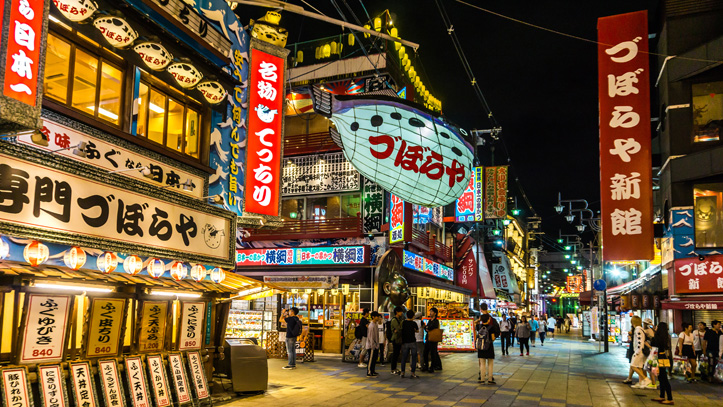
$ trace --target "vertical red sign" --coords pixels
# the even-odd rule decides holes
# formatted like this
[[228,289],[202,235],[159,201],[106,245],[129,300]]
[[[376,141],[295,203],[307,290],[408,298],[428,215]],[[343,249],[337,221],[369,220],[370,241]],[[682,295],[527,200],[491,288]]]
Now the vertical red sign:
[[647,11],[598,18],[598,42],[600,133],[601,213],[603,236],[603,261],[627,260],[653,260],[653,226],[651,145]]
[[467,253],[459,263],[456,272],[457,285],[472,291],[472,296],[475,297],[479,296],[478,285],[478,268],[474,250],[469,250]]
[[251,52],[249,110],[246,169],[244,199],[244,208],[246,212],[275,216],[279,216],[281,158],[282,150],[282,112],[284,97],[284,77],[285,63],[284,59],[253,48]]
[[498,166],[496,167],[488,167],[484,168],[485,183],[484,188],[485,192],[484,213],[484,218],[489,219],[504,219],[507,215],[508,170],[508,166]]
[[38,76],[40,60],[40,42],[42,37],[43,17],[45,8],[43,0],[13,0],[11,4],[5,73],[4,95],[32,106],[36,105],[38,86]]

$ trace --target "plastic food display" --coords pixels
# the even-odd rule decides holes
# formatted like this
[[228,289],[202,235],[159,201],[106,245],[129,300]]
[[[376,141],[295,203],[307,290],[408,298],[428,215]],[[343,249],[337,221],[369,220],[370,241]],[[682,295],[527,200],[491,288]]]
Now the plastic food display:
[[263,311],[235,310],[230,310],[226,333],[226,338],[255,338],[260,341],[263,337]]
[[439,319],[440,323],[440,327],[443,331],[443,340],[438,347],[439,350],[454,351],[471,351],[475,350],[475,337],[474,320],[471,318],[464,318],[460,319]]

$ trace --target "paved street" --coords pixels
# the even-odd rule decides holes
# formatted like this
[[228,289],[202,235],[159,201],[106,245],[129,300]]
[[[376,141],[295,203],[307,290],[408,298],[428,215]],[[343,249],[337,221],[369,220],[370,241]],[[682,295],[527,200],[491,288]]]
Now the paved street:
[[[597,354],[597,345],[558,335],[558,340],[531,349],[531,356],[523,358],[514,353],[510,356],[497,356],[495,367],[497,385],[477,384],[478,365],[475,353],[443,354],[443,371],[432,375],[420,372],[421,379],[402,378],[389,374],[389,364],[377,369],[381,376],[375,379],[366,379],[364,370],[352,364],[339,362],[339,357],[317,355],[316,362],[303,364],[293,371],[282,370],[285,360],[269,360],[269,374],[270,388],[267,393],[234,400],[224,406],[281,406],[293,404],[299,406],[395,406],[399,405],[430,406],[564,406],[655,406],[660,404],[649,399],[657,396],[657,391],[632,389],[622,383],[628,368],[623,349],[611,346],[611,354]],[[672,380],[674,402],[678,406],[721,406],[723,402],[723,386],[700,383],[688,384],[678,378]]]

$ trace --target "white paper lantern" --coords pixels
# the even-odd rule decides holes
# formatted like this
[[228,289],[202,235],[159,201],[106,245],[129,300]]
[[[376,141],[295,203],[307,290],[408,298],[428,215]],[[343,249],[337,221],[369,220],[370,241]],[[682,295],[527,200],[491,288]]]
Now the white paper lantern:
[[206,276],[207,272],[204,266],[200,264],[196,264],[191,267],[190,271],[190,275],[192,279],[198,282],[202,281]]
[[226,275],[224,270],[220,268],[216,267],[217,268],[212,269],[210,273],[210,277],[213,282],[218,284],[224,280]]
[[102,16],[94,20],[93,24],[102,34],[111,46],[118,48],[124,48],[128,47],[138,38],[138,34],[129,24],[124,18],[112,16]]
[[203,77],[203,74],[194,66],[190,64],[182,62],[174,63],[168,66],[167,70],[174,78],[180,86],[187,89],[193,87],[198,84]]
[[182,261],[176,261],[171,265],[170,270],[171,276],[174,280],[179,281],[183,280],[188,274],[188,268]]
[[154,278],[159,278],[164,274],[165,270],[165,263],[161,260],[157,258],[150,258],[147,267],[148,274]]
[[6,258],[9,254],[9,252],[10,248],[8,243],[4,238],[0,236],[0,260]]
[[94,1],[90,0],[52,0],[56,8],[64,17],[73,22],[80,22],[85,20],[92,16],[97,11],[98,7]]
[[97,257],[97,268],[103,273],[107,274],[113,272],[117,268],[118,264],[118,257],[115,253],[111,252],[105,252]]
[[226,94],[226,91],[220,83],[215,81],[204,81],[197,86],[197,88],[203,95],[206,100],[211,104],[217,104],[223,101]]
[[133,47],[134,51],[139,54],[139,55],[143,61],[150,69],[158,71],[165,69],[170,63],[173,58],[172,54],[165,49],[160,43],[152,42],[144,42]]
[[143,264],[142,260],[139,256],[135,255],[130,255],[125,258],[123,264],[123,268],[125,272],[129,274],[134,275],[138,274],[143,268]]
[[44,263],[48,259],[49,255],[49,250],[47,246],[37,241],[33,241],[25,246],[23,253],[24,258],[26,262],[33,266],[37,266]]
[[78,270],[85,264],[87,256],[84,250],[78,246],[74,246],[69,249],[64,253],[63,260],[65,265],[70,268],[74,270]]

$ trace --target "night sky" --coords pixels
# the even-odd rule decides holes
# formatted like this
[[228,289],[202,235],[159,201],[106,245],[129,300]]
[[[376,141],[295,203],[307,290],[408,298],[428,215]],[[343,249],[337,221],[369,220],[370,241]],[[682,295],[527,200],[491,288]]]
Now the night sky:
[[[553,208],[557,201],[557,193],[561,192],[564,199],[586,199],[595,211],[599,210],[599,166],[597,84],[597,45],[550,33],[492,15],[451,0],[442,1],[482,91],[503,131],[502,137],[509,153],[498,143],[495,150],[495,164],[511,164],[510,196],[515,196],[525,215],[532,215],[513,180],[517,176],[535,210],[542,219],[542,228],[550,238],[556,239],[560,228],[565,235],[577,232]],[[442,101],[444,115],[465,129],[485,129],[490,127],[486,114],[474,94],[433,0],[381,1],[363,0],[364,5],[372,18],[389,9],[401,38],[421,44],[418,53],[424,70],[412,58],[413,64],[432,94]],[[562,1],[489,1],[469,0],[469,2],[507,16],[558,31],[593,40],[597,38],[596,21],[598,17],[649,9],[650,33],[656,30],[657,2],[648,0]],[[289,30],[289,43],[339,34],[342,28],[284,12],[281,23]],[[335,0],[350,22],[354,21],[345,4],[349,5],[362,22],[368,21],[359,0]],[[330,0],[307,1],[329,17],[341,18]],[[251,18],[258,18],[265,12],[261,8],[242,6]],[[490,149],[482,148],[483,163],[489,163]],[[310,9],[299,0],[291,1]],[[658,73],[652,67],[651,78]],[[586,232],[585,241],[593,236]]]

